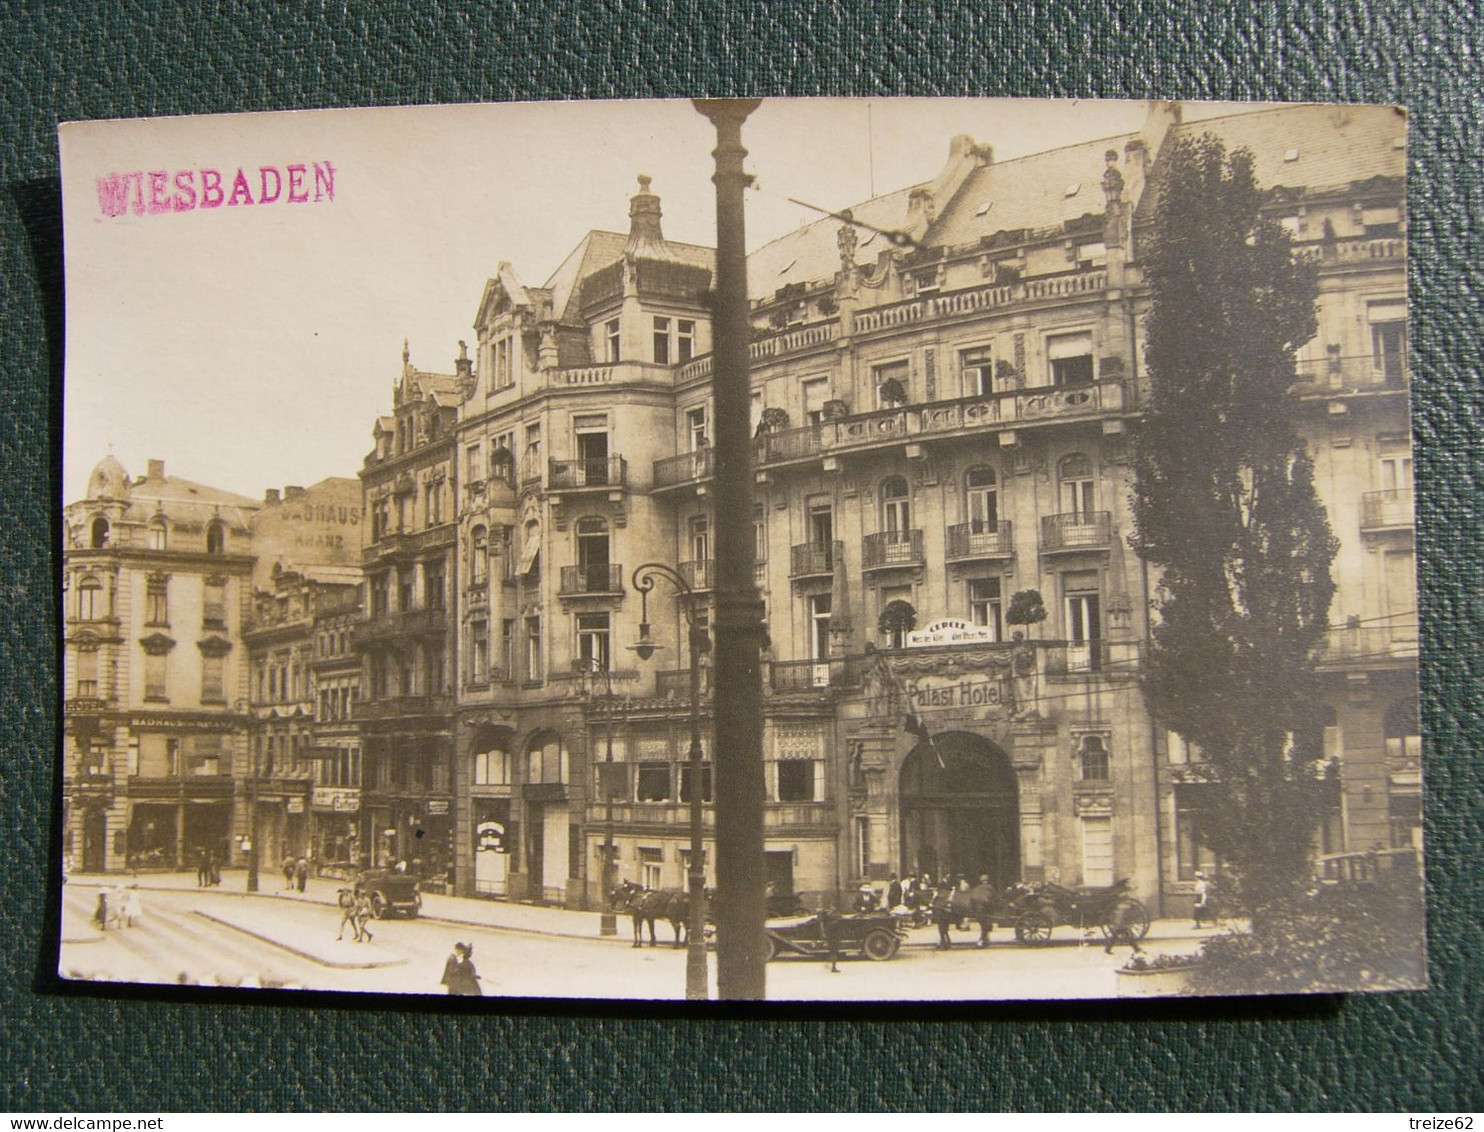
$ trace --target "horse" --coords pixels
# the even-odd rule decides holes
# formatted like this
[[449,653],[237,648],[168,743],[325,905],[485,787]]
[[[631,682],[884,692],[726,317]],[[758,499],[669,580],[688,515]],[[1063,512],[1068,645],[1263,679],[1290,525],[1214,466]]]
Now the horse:
[[980,930],[977,946],[982,949],[989,947],[989,936],[1001,904],[1001,897],[990,884],[987,877],[981,877],[978,883],[967,888],[957,888],[952,895],[952,914],[955,921],[961,924],[973,921],[978,923]]
[[679,889],[649,890],[631,881],[625,881],[610,894],[610,903],[617,912],[627,912],[632,918],[634,939],[633,947],[637,948],[643,946],[643,925],[648,924],[650,946],[657,946],[655,922],[661,918],[670,922],[674,935],[674,947],[681,947],[687,940],[687,918],[689,907],[689,894]]

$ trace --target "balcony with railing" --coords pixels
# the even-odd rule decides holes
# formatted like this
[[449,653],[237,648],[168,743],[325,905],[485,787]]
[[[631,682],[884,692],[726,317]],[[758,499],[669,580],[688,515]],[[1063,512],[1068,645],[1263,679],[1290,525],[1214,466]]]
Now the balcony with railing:
[[355,643],[363,645],[398,638],[444,634],[448,627],[448,611],[442,607],[375,614],[356,624],[352,630]]
[[604,490],[627,487],[627,462],[622,456],[610,456],[602,458],[582,459],[550,459],[548,489],[554,491]]
[[1406,256],[1406,239],[1401,236],[1382,237],[1358,237],[1339,240],[1318,241],[1295,245],[1293,249],[1294,258],[1302,262],[1314,262],[1326,267],[1333,266],[1369,265],[1390,262],[1399,266]]
[[1042,554],[1111,549],[1112,541],[1111,514],[1105,510],[1044,515],[1041,520],[1041,550]]
[[947,530],[946,560],[959,561],[989,559],[1001,559],[1013,557],[1013,538],[1011,521],[1005,520],[996,522],[976,521],[950,526]]
[[831,575],[843,545],[836,541],[827,543],[810,543],[798,544],[791,547],[790,562],[790,577],[796,579]]
[[1319,663],[1324,667],[1358,669],[1415,663],[1418,656],[1418,621],[1414,611],[1390,620],[1383,624],[1361,624],[1332,627],[1326,637],[1318,656]]
[[559,595],[564,596],[595,595],[612,595],[623,593],[623,566],[614,564],[570,565],[561,567]]
[[922,532],[919,528],[895,531],[885,531],[864,536],[862,542],[862,557],[861,568],[865,571],[922,566],[925,562]]
[[807,459],[818,454],[821,447],[822,425],[810,424],[802,427],[765,432],[755,439],[755,457],[758,465],[772,464]]
[[1415,524],[1414,492],[1411,487],[1365,492],[1361,497],[1361,530],[1369,532],[1412,528]]
[[825,693],[835,690],[846,690],[859,687],[863,657],[834,657],[828,659],[771,661],[768,666],[769,670],[767,689],[775,694]]
[[672,457],[665,458],[654,462],[653,469],[654,487],[656,491],[676,487],[694,484],[702,480],[711,478],[714,473],[714,449],[708,446]]
[[1409,383],[1409,360],[1405,349],[1395,352],[1341,356],[1337,355],[1315,361],[1300,362],[1296,370],[1296,391],[1300,396],[1323,398],[1336,392],[1355,393],[1398,391],[1406,389]]
[[363,548],[362,555],[363,564],[370,565],[384,558],[402,554],[421,554],[434,550],[452,546],[457,539],[457,527],[451,523],[444,523],[439,525],[413,532],[408,531],[383,533],[378,540]]
[[127,781],[128,794],[134,799],[163,798],[230,798],[234,791],[234,777],[228,774],[208,774],[207,773],[163,776],[131,775]]
[[704,591],[714,589],[716,582],[716,568],[714,559],[680,562],[678,569],[681,576],[694,591]]

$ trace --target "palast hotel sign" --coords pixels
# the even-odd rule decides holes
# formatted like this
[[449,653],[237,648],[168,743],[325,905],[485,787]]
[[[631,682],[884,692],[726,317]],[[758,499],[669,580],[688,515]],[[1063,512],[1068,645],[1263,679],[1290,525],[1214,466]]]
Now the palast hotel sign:
[[[921,661],[909,663],[909,667],[922,674],[905,682],[913,708],[965,708],[997,706],[1010,701],[1011,695],[1006,685],[1010,675],[1008,652],[984,658],[983,667],[990,670],[988,677],[977,674],[971,678],[924,670]],[[922,648],[938,646],[998,644],[992,627],[976,625],[963,620],[950,618],[934,621],[920,630],[908,633],[905,642],[906,648]]]

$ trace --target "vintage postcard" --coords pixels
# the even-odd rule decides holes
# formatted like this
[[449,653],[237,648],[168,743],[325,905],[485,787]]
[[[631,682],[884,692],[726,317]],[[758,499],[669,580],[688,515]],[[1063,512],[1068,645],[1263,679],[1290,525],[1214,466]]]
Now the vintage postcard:
[[1393,107],[1023,100],[779,100],[470,105],[75,123],[61,127],[66,255],[62,977],[103,982],[584,999],[983,1000],[1408,989],[1424,986],[1421,777],[1406,285],[1406,117]]

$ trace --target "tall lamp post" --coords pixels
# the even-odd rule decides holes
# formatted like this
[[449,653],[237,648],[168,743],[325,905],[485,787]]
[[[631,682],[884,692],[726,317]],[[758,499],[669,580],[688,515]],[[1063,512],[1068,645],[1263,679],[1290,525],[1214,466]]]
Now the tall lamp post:
[[610,668],[599,657],[578,657],[574,665],[580,672],[603,676],[605,696],[606,753],[603,789],[605,808],[605,831],[600,881],[602,893],[603,908],[600,914],[600,936],[612,936],[617,934],[616,917],[611,900],[615,886],[613,872],[613,804],[612,771],[614,760],[614,698]]
[[757,99],[700,99],[692,105],[715,126],[717,142],[714,152],[717,219],[716,292],[713,305],[715,454],[714,490],[717,525],[716,644],[715,686],[726,693],[715,698],[714,727],[718,742],[714,761],[717,861],[718,994],[722,999],[759,1000],[765,998],[765,921],[764,788],[760,651],[766,636],[763,607],[753,575],[753,451],[750,431],[749,342],[743,192],[752,180],[743,167],[742,125],[759,104]]
[[240,700],[235,705],[239,713],[247,716],[249,721],[248,734],[248,809],[246,835],[247,868],[245,890],[250,893],[258,893],[260,878],[260,859],[256,829],[256,819],[260,768],[257,764],[253,743],[252,710],[250,701]]
[[709,999],[705,933],[705,882],[702,772],[703,768],[700,729],[700,657],[711,645],[705,629],[696,624],[692,588],[675,569],[660,563],[648,563],[635,568],[632,584],[642,597],[640,641],[630,646],[641,660],[649,660],[660,645],[651,638],[647,607],[648,596],[660,576],[670,581],[678,591],[688,630],[690,694],[689,800],[690,844],[687,876],[689,899],[687,929],[686,996],[689,1001]]

